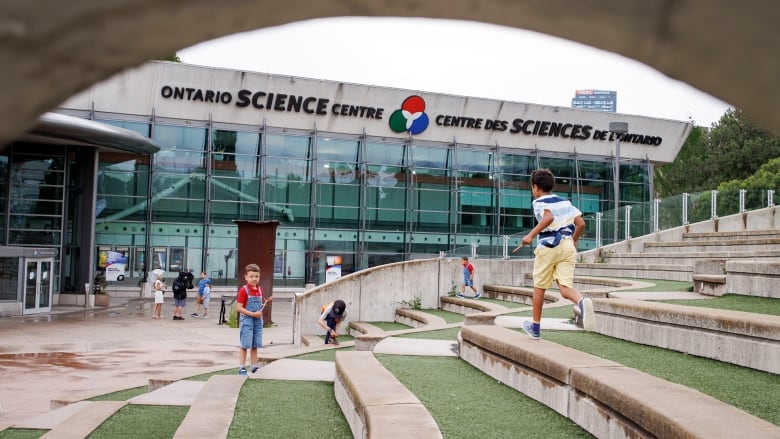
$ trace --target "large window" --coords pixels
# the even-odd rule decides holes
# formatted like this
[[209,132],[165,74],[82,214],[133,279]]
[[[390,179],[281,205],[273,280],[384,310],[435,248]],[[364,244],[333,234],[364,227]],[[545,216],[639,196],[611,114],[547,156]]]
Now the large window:
[[97,222],[114,221],[145,221],[147,210],[149,160],[149,156],[118,153],[109,153],[105,152],[100,154],[100,161],[98,167],[96,211]]
[[264,202],[263,220],[278,220],[284,224],[293,224],[299,226],[306,226],[310,224],[311,197],[312,183],[310,172],[312,157],[311,137],[305,136],[270,133],[265,135],[265,144],[266,152],[264,164],[265,192],[262,198]]
[[454,201],[454,195],[451,191],[450,171],[451,149],[443,147],[414,146],[412,152],[414,189],[412,210],[413,216],[413,229],[418,231],[445,232],[450,231],[453,220],[450,214]]
[[206,189],[205,185],[206,135],[206,128],[165,125],[156,125],[154,139],[161,145],[161,150],[155,155],[152,188],[152,217],[154,222],[169,222],[200,223],[204,222],[204,210]]
[[534,220],[531,206],[532,196],[530,185],[530,174],[537,168],[535,155],[500,152],[498,158],[497,168],[499,173],[499,200],[500,226],[499,233],[503,235],[510,235],[534,228]]
[[377,142],[367,142],[365,146],[365,172],[364,179],[366,187],[365,207],[366,213],[366,229],[371,230],[404,230],[407,199],[406,145],[402,144]]
[[209,210],[211,223],[231,224],[235,220],[260,220],[261,169],[261,133],[236,131],[223,129],[212,130],[211,155],[212,172],[210,180],[210,203]]
[[464,233],[487,234],[495,233],[495,216],[497,200],[493,187],[493,153],[487,150],[465,150],[458,146],[456,152],[455,175],[457,180],[458,200],[457,209],[459,232]]
[[359,143],[357,139],[344,139],[321,137],[317,139],[317,160],[316,177],[317,181],[316,204],[316,219],[318,227],[357,227],[359,222],[361,201],[360,184],[358,177],[358,155]]
[[9,245],[59,245],[61,241],[62,220],[64,209],[65,156],[60,153],[53,156],[51,152],[38,154],[32,153],[15,153],[12,157],[11,166],[8,228],[9,232]]

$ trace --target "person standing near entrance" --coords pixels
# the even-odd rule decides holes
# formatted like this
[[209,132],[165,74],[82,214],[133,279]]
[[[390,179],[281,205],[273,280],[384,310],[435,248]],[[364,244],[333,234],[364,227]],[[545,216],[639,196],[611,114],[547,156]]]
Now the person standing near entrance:
[[200,275],[200,279],[198,283],[198,295],[196,304],[196,308],[195,312],[191,314],[191,317],[198,318],[201,306],[204,305],[204,318],[208,318],[208,303],[205,297],[205,287],[208,283],[210,291],[211,281],[207,276],[205,271],[201,271]]
[[240,366],[238,370],[238,376],[247,376],[246,362],[247,350],[250,350],[251,372],[255,373],[258,369],[257,349],[262,347],[263,317],[263,310],[265,306],[273,297],[264,300],[264,293],[262,288],[259,284],[260,280],[260,267],[256,264],[248,264],[245,269],[245,286],[240,289],[237,296],[237,310],[239,314],[239,320],[240,347],[239,356]]
[[573,286],[577,242],[586,227],[581,213],[571,202],[552,193],[555,183],[555,177],[549,169],[538,169],[532,172],[530,180],[533,198],[532,209],[538,223],[512,252],[516,252],[524,246],[530,244],[538,234],[537,246],[534,253],[533,281],[534,285],[532,314],[533,321],[523,321],[523,330],[534,339],[541,339],[540,326],[545,293],[556,280],[561,295],[578,306],[584,329],[591,332],[594,325],[594,313],[591,298],[584,298]]
[[464,282],[458,295],[458,297],[464,297],[465,288],[470,287],[475,295],[472,297],[475,299],[480,299],[481,295],[474,286],[474,273],[475,271],[473,265],[469,261],[468,257],[463,256],[462,259]]
[[154,283],[154,300],[153,319],[161,319],[162,317],[161,313],[163,302],[163,293],[165,286],[162,273],[160,273]]
[[187,295],[186,290],[186,272],[180,272],[178,277],[173,282],[172,289],[175,305],[173,320],[182,320],[186,319],[182,315],[186,302]]

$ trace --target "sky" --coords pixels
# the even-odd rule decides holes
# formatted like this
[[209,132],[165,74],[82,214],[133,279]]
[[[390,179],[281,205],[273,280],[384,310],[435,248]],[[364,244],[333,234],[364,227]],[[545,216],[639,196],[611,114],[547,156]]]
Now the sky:
[[178,51],[178,55],[184,63],[240,70],[439,93],[554,106],[569,107],[577,89],[617,90],[617,112],[621,113],[693,122],[707,128],[718,121],[731,105],[679,81],[671,79],[654,69],[629,58],[566,40],[520,29],[476,22],[415,18],[384,18],[344,17],[302,21],[233,35],[206,42]]

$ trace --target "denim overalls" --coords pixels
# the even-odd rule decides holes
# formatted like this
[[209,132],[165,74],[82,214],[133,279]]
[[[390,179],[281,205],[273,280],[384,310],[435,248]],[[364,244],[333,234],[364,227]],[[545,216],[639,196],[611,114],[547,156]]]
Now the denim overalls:
[[[254,318],[241,314],[240,329],[240,340],[242,349],[261,348],[262,344],[263,318]],[[247,311],[253,312],[261,310],[263,306],[262,302],[263,298],[262,294],[257,296],[250,295],[249,287],[244,286],[249,298],[245,307]]]

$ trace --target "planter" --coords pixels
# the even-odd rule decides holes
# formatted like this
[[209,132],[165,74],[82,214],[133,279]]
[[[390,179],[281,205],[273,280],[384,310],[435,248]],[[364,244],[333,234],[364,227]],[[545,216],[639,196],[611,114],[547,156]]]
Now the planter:
[[95,294],[90,297],[94,297],[94,306],[107,307],[109,306],[110,300],[110,295],[106,294]]

